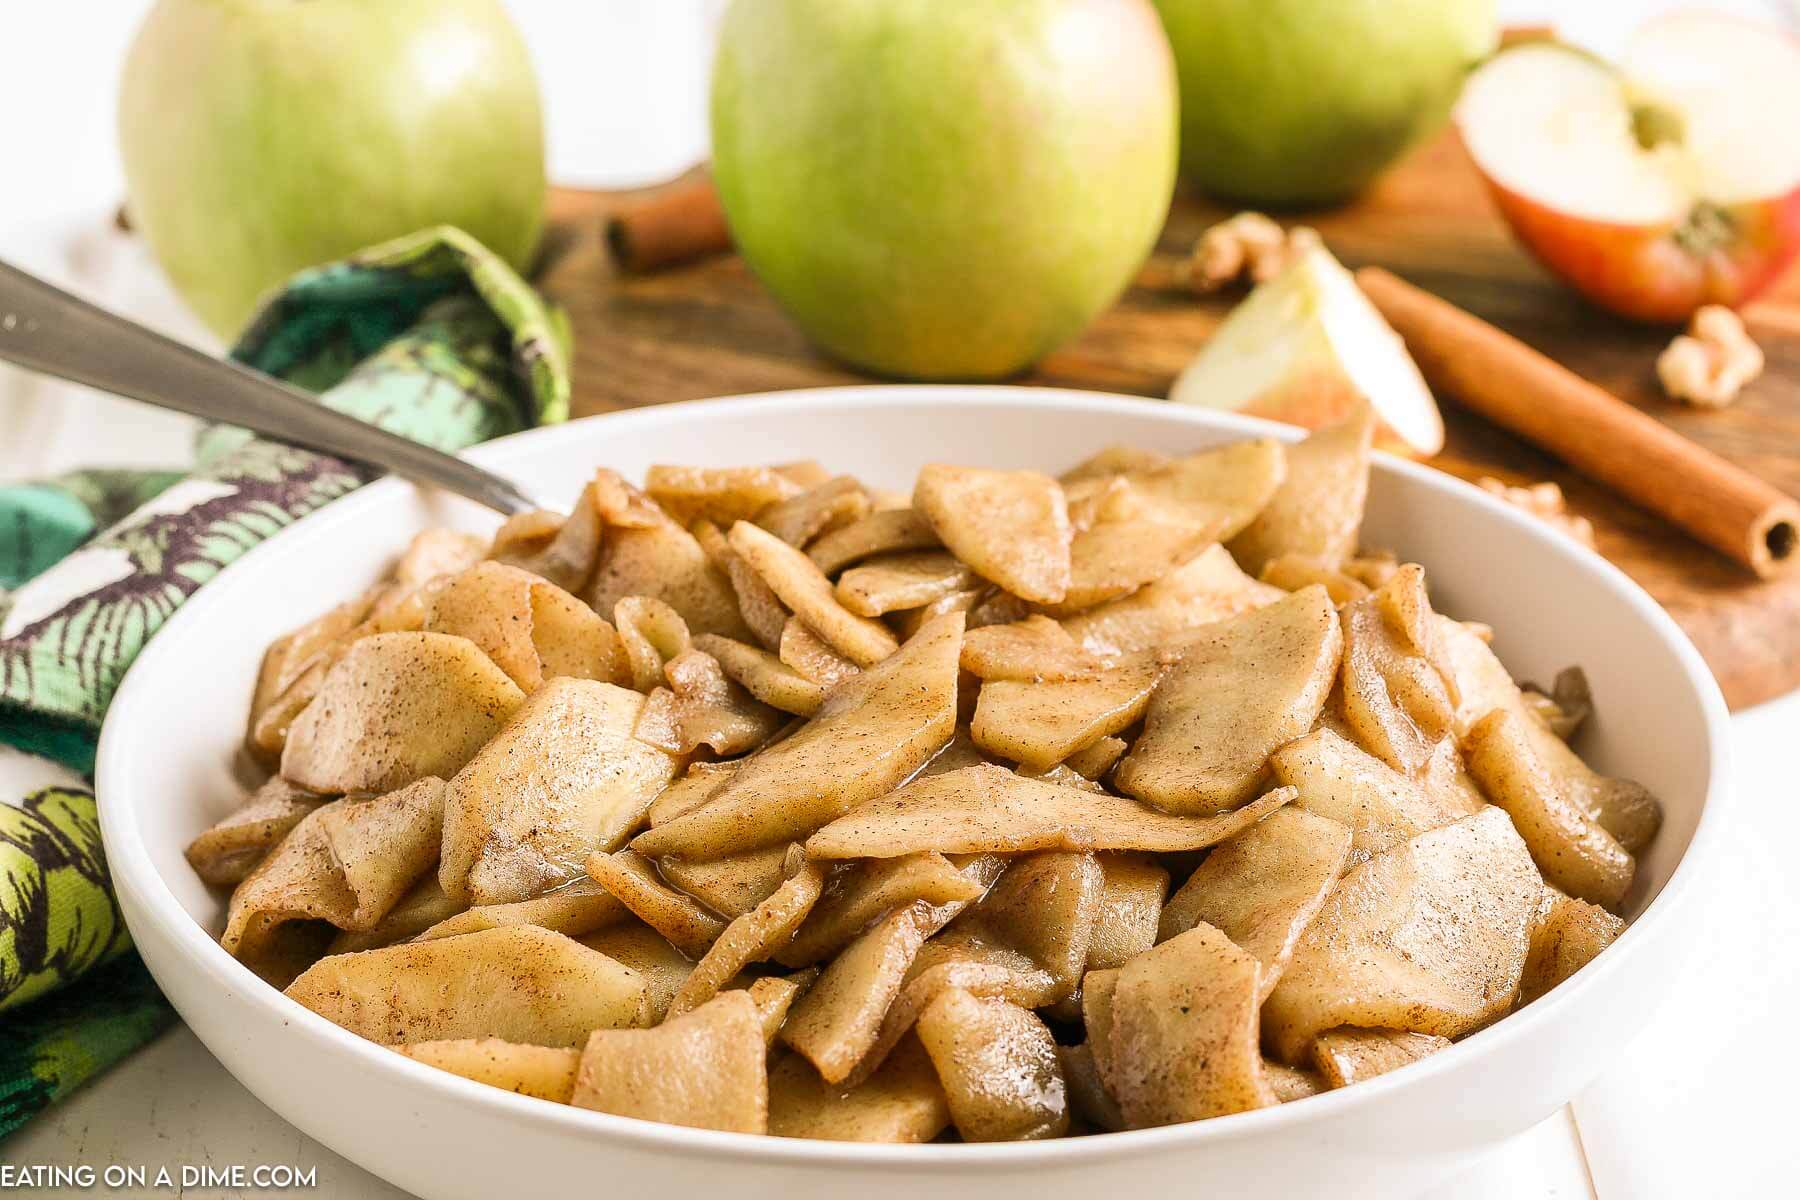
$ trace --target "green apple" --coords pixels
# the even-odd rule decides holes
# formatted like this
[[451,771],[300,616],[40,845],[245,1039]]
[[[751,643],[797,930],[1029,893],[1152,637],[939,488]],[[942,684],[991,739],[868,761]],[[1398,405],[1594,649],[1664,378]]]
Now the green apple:
[[1341,202],[1361,190],[1400,155],[1444,124],[1467,74],[1494,49],[1497,36],[1494,0],[1155,0],[1175,51],[1181,88],[1182,173],[1207,192],[1263,207],[1286,208]]
[[818,345],[841,360],[879,373],[914,378],[995,378],[1015,373],[1078,332],[1125,288],[1157,238],[1171,197],[1177,153],[1177,97],[1171,52],[1149,0],[738,0],[724,18],[712,93],[713,169],[735,242],[757,275]]
[[539,95],[528,50],[497,0],[158,0],[138,32],[125,65],[119,104],[119,131],[131,217],[184,299],[220,335],[234,334],[261,296],[298,270],[433,224],[458,225],[520,268],[528,264],[541,230],[546,186]]

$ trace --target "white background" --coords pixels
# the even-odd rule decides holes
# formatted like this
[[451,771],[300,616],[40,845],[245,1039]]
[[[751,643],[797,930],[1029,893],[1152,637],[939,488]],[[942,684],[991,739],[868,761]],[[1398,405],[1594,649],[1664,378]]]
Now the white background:
[[[1800,1149],[1791,1126],[1796,1059],[1789,1032],[1800,987],[1800,890],[1793,865],[1800,834],[1788,748],[1800,723],[1800,699],[1738,716],[1733,726],[1739,767],[1736,868],[1713,901],[1719,937],[1676,994],[1642,1001],[1660,1013],[1632,1054],[1564,1113],[1469,1170],[1444,1196],[1472,1200],[1538,1196],[1626,1199],[1795,1195]],[[57,0],[10,6],[0,44],[0,255],[187,339],[208,340],[165,288],[135,242],[110,228],[123,189],[111,130],[118,65],[147,0]],[[577,186],[627,186],[673,175],[705,155],[704,79],[719,0],[508,0],[536,55],[546,95],[552,177]],[[319,1166],[321,1194],[356,1199],[398,1195],[289,1127],[245,1094],[183,1029],[173,1033],[8,1141],[3,1156],[10,1163],[294,1163]],[[91,462],[181,462],[186,456],[186,423],[77,389],[45,386],[0,364],[0,480]],[[1653,10],[1683,6],[1673,0],[1583,0],[1557,4],[1508,2],[1501,7],[1507,21],[1557,20],[1566,34],[1602,50]],[[1739,0],[1720,5],[1767,18],[1794,19],[1791,0]]]

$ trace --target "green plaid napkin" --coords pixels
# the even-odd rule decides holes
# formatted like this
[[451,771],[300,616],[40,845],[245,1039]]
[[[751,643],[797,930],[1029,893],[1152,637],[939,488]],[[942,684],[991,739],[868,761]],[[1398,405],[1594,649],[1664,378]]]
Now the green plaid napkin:
[[[86,471],[0,489],[0,932],[0,1137],[152,1036],[174,1018],[131,948],[109,884],[89,782],[99,725],[121,677],[144,644],[192,592],[257,543],[305,514],[367,482],[367,471],[329,456],[263,441],[240,429],[212,428],[202,435],[192,471]],[[438,227],[300,274],[262,310],[232,350],[239,360],[318,393],[322,403],[447,451],[568,416],[568,334],[560,316],[503,262],[462,231]]]

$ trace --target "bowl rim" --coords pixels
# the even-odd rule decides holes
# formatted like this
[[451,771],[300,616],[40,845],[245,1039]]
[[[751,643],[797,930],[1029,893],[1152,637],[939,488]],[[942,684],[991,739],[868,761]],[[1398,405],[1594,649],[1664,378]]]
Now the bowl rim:
[[[704,1130],[597,1112],[510,1093],[409,1059],[341,1028],[269,986],[224,950],[184,908],[141,847],[137,804],[101,801],[98,814],[114,887],[181,953],[183,968],[203,973],[220,990],[261,1008],[305,1041],[350,1055],[366,1070],[384,1071],[494,1118],[533,1121],[564,1136],[625,1140],[641,1150],[673,1152],[710,1161],[750,1159],[771,1165],[908,1168],[931,1172],[1006,1170],[1013,1167],[1102,1163],[1174,1146],[1243,1138],[1330,1121],[1343,1111],[1499,1054],[1539,1025],[1558,1020],[1563,1010],[1652,938],[1692,896],[1718,848],[1730,793],[1728,713],[1718,686],[1686,634],[1640,586],[1600,555],[1466,482],[1419,463],[1376,452],[1374,468],[1446,493],[1517,527],[1604,584],[1616,600],[1645,621],[1674,655],[1701,707],[1710,768],[1693,835],[1659,892],[1613,944],[1575,975],[1535,1002],[1423,1060],[1357,1085],[1254,1111],[1170,1126],[1022,1143],[896,1145],[839,1142]],[[1218,430],[1297,441],[1306,430],[1257,418],[1095,391],[1023,386],[943,384],[874,384],[764,392],[672,403],[592,416],[494,439],[464,453],[472,462],[499,467],[527,459],[537,446],[591,437],[595,425],[618,430],[720,416],[780,414],[824,408],[864,411],[916,407],[952,409],[969,400],[1027,411],[1123,412]],[[99,738],[95,788],[100,796],[135,794],[123,718],[157,687],[188,626],[197,626],[299,536],[324,537],[339,524],[352,526],[414,485],[392,477],[378,480],[292,523],[233,562],[178,610],[138,655],[116,692]]]

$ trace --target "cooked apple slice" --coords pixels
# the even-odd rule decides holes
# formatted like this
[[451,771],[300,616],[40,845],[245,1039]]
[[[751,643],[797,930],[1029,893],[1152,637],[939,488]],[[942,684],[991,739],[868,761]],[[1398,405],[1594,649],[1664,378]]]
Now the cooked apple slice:
[[977,745],[994,755],[1015,761],[1029,769],[1041,771],[1136,723],[1143,714],[1164,667],[1152,658],[1142,658],[1086,678],[1051,682],[989,681],[981,687],[970,732]]
[[685,894],[671,888],[660,879],[653,863],[630,849],[615,854],[595,853],[587,860],[587,873],[641,920],[661,934],[690,958],[697,960],[704,956],[725,928],[725,923]]
[[750,981],[745,989],[757,1007],[762,1026],[765,1048],[773,1048],[791,1007],[816,979],[821,972],[815,968],[785,976],[763,976]]
[[1115,1132],[1123,1130],[1127,1127],[1117,1102],[1106,1089],[1089,1044],[1084,1043],[1076,1045],[1058,1045],[1057,1052],[1068,1093],[1072,1114],[1097,1130]]
[[584,876],[558,887],[544,895],[521,901],[475,906],[431,925],[417,935],[417,940],[423,941],[512,925],[523,924],[545,928],[576,938],[622,920],[629,910],[591,879]]
[[704,635],[694,640],[694,647],[709,654],[718,661],[724,673],[762,703],[791,714],[809,717],[815,715],[823,700],[824,690],[822,686],[785,663],[776,655],[748,644],[714,635]]
[[1368,594],[1371,589],[1364,583],[1323,559],[1299,555],[1281,555],[1265,562],[1258,576],[1261,582],[1292,592],[1314,584],[1325,588],[1333,603],[1341,607]]
[[1104,1076],[1130,1128],[1147,1128],[1268,1107],[1278,1102],[1265,1077],[1258,1042],[1258,1008],[1262,995],[1259,962],[1218,930],[1202,923],[1121,967],[1110,997],[1110,1026]]
[[671,1018],[653,1029],[595,1029],[583,1049],[571,1103],[578,1107],[670,1124],[732,1132],[765,1133],[767,1128],[768,1095],[765,1054],[756,1004],[744,991],[725,992],[692,1012]]
[[1050,977],[1052,992],[1037,999],[1034,1008],[1073,994],[1086,968],[1100,914],[1106,878],[1098,858],[1090,853],[1049,852],[1017,857],[981,900],[962,913],[933,944],[954,947],[959,943],[1003,947],[1019,954]]
[[744,915],[772,895],[787,879],[788,844],[779,844],[718,859],[704,861],[675,857],[664,858],[657,863],[658,873],[664,881],[699,901],[710,910],[732,919]]
[[1544,888],[1527,850],[1503,810],[1491,808],[1452,824],[1420,835],[1349,870],[1302,935],[1281,978],[1262,1008],[1263,1035],[1282,1060],[1292,1065],[1306,1063],[1316,1035],[1341,1025],[1402,1030],[1455,1038],[1495,1020],[1511,1009],[1524,967],[1528,929]]
[[433,593],[424,626],[426,630],[469,637],[528,694],[552,676],[571,676],[624,684],[629,680],[624,650],[612,625],[572,595],[529,572],[495,562],[484,562],[448,579]]
[[1152,947],[1158,939],[1158,931],[1170,880],[1169,870],[1147,857],[1129,854],[1103,854],[1098,857],[1104,878],[1098,914],[1089,945],[1085,971],[1117,968]]
[[383,1044],[408,1044],[438,1040],[488,1038],[548,1046],[579,1046],[592,1030],[642,1025],[647,1018],[644,982],[636,972],[566,936],[525,924],[329,957],[309,968],[286,989],[286,995],[353,1033]]
[[1280,600],[1285,593],[1246,576],[1221,545],[1206,550],[1174,572],[1128,595],[1065,619],[1061,627],[1088,653],[1105,658],[1161,649],[1183,640],[1192,631]]
[[1228,539],[1244,528],[1275,492],[1285,471],[1282,446],[1270,439],[1235,444],[1082,486],[1080,501],[1071,499],[1071,518],[1077,530],[1071,546],[1071,584],[1058,611],[1077,611],[1126,594],[1169,573],[1215,542]]
[[649,805],[674,776],[677,759],[630,736],[645,701],[636,693],[600,681],[558,678],[542,687],[452,781],[447,793],[441,882],[447,895],[482,905],[527,899],[580,876],[589,853],[615,848],[641,820]]
[[1790,215],[1800,186],[1800,154],[1785,118],[1800,106],[1800,54],[1787,30],[1716,12],[1666,14],[1641,25],[1615,65],[1577,48],[1539,40],[1504,51],[1472,74],[1457,109],[1457,124],[1500,209],[1522,242],[1549,268],[1602,307],[1635,319],[1665,323],[1684,321],[1701,304],[1741,305],[1775,280],[1800,247]]
[[950,1124],[950,1114],[943,1088],[928,1056],[916,1039],[907,1040],[888,1056],[878,1071],[853,1088],[827,1084],[802,1056],[790,1053],[769,1067],[769,1133],[776,1136],[852,1142],[919,1143],[932,1140]]
[[670,605],[653,597],[632,595],[621,599],[614,606],[613,611],[622,649],[629,671],[629,686],[638,691],[646,693],[665,682],[665,663],[691,649],[692,637],[686,622]]
[[293,920],[324,920],[343,930],[371,930],[436,862],[443,827],[444,783],[432,776],[376,799],[340,800],[322,806],[302,819],[277,847],[233,892],[221,941],[224,948],[252,966],[280,975],[280,963],[264,960],[280,928]]
[[1197,634],[1151,696],[1141,737],[1113,774],[1119,789],[1169,812],[1209,814],[1228,810],[1250,798],[1264,778],[1270,753],[1309,730],[1318,718],[1336,678],[1343,642],[1335,610],[1323,589],[1308,589],[1258,610],[1217,623]]
[[725,533],[711,521],[701,520],[692,524],[691,531],[715,567],[724,572],[734,592],[740,614],[757,641],[766,648],[777,649],[782,631],[790,615],[786,607],[757,572],[731,547]]
[[434,873],[430,873],[406,893],[374,927],[360,931],[340,931],[324,950],[327,955],[347,954],[385,947],[409,940],[465,910],[467,906],[446,897]]
[[736,595],[724,573],[712,563],[694,536],[660,509],[654,502],[608,469],[595,475],[596,501],[605,528],[595,571],[585,597],[597,612],[611,612],[625,596],[642,596],[662,600],[679,613],[692,631],[745,639],[751,635],[739,612]]
[[826,1082],[842,1083],[876,1042],[884,1016],[904,982],[908,969],[923,943],[956,913],[958,905],[933,906],[917,902],[886,916],[846,947],[827,967],[812,988],[793,1006],[779,1037],[783,1042],[809,1060]]
[[981,999],[954,987],[941,993],[918,1017],[917,1034],[943,1083],[953,1123],[965,1141],[1014,1141],[1058,1137],[1067,1131],[1069,1118],[1067,1091],[1051,1032],[1033,1012],[998,999]]
[[818,538],[808,547],[808,554],[823,573],[829,576],[856,562],[881,554],[937,549],[941,544],[925,519],[909,507],[875,511]]
[[877,621],[851,612],[840,603],[829,581],[803,553],[758,526],[738,521],[729,534],[730,545],[782,601],[826,643],[860,666],[869,667],[892,655],[899,645],[891,632]]
[[1158,451],[1119,444],[1106,447],[1065,471],[1058,478],[1065,488],[1090,480],[1100,480],[1132,472],[1154,469],[1169,464],[1169,456]]
[[1260,984],[1265,998],[1282,974],[1304,929],[1312,922],[1337,883],[1350,849],[1350,831],[1344,825],[1291,805],[1214,848],[1162,911],[1158,936],[1165,942],[1202,923],[1216,928],[1261,964]]
[[373,587],[273,641],[264,652],[251,701],[246,727],[246,746],[258,762],[270,767],[278,765],[292,720],[312,700],[335,652],[347,643],[349,635],[370,613],[379,598],[391,591],[391,585],[384,584]]
[[1323,727],[1278,749],[1269,761],[1275,780],[1299,790],[1296,806],[1350,828],[1352,836],[1350,862],[1360,862],[1430,829],[1448,824],[1472,812],[1463,805],[1447,802],[1420,783],[1400,774],[1328,727]]
[[1521,988],[1520,1003],[1527,1003],[1543,995],[1591,961],[1623,932],[1625,924],[1621,918],[1593,904],[1566,896],[1555,896],[1548,911],[1532,928],[1528,956]]
[[941,854],[927,853],[860,863],[828,884],[823,896],[788,945],[777,950],[774,958],[786,965],[799,968],[831,958],[882,915],[922,900],[931,906],[977,900],[986,885],[958,869]]
[[845,1081],[853,1085],[879,1069],[888,1054],[912,1031],[921,1013],[947,990],[958,989],[976,997],[1001,1000],[1024,1009],[1042,1008],[1067,991],[1024,954],[1004,945],[971,937],[954,938],[948,931],[928,941],[914,960],[904,984],[887,1009],[877,1037]]
[[184,855],[199,876],[210,885],[231,886],[239,884],[302,819],[326,802],[327,798],[305,791],[276,775],[245,799],[243,804],[194,839]]
[[1635,860],[1606,830],[1563,794],[1534,751],[1524,731],[1526,719],[1500,708],[1476,723],[1464,740],[1469,770],[1490,801],[1507,812],[1547,882],[1574,897],[1616,910],[1628,890],[1635,873]]
[[602,527],[594,483],[587,483],[567,517],[542,510],[509,518],[496,534],[488,553],[489,559],[532,572],[574,595],[584,594],[594,571],[599,550]]
[[1625,849],[1636,854],[1652,841],[1662,821],[1661,804],[1646,788],[1632,780],[1602,776],[1591,769],[1527,702],[1520,688],[1486,642],[1468,626],[1439,617],[1440,631],[1460,694],[1456,718],[1458,733],[1464,735],[1483,717],[1496,708],[1517,713],[1524,736],[1560,791],[1616,838]]
[[675,995],[695,968],[695,961],[678,949],[661,933],[634,917],[629,918],[577,938],[582,945],[599,952],[636,972],[644,984],[647,1016],[643,1024],[657,1024],[663,1020]]
[[1416,1062],[1451,1045],[1448,1038],[1422,1033],[1344,1027],[1318,1035],[1313,1047],[1314,1065],[1330,1088],[1346,1087]]
[[686,772],[671,782],[654,800],[646,814],[647,823],[654,828],[698,807],[727,779],[738,769],[739,762],[719,763],[697,761],[689,763]]
[[567,1104],[573,1092],[581,1052],[571,1047],[554,1047],[519,1044],[496,1038],[433,1041],[391,1047],[403,1056],[472,1080],[515,1093]]
[[818,900],[825,881],[825,867],[819,863],[803,863],[775,892],[751,911],[732,921],[709,947],[672,1001],[669,1012],[678,1015],[705,1004],[748,965],[766,960],[787,944]]
[[1319,1094],[1328,1089],[1324,1079],[1314,1070],[1291,1067],[1273,1060],[1264,1059],[1264,1071],[1266,1080],[1279,1101],[1285,1103]]
[[951,552],[981,576],[1027,602],[1053,604],[1062,602],[1069,586],[1071,529],[1064,490],[1053,478],[1035,471],[1008,471],[932,464],[921,469],[915,484],[913,506]]
[[983,680],[1006,680],[1029,683],[1084,679],[1118,664],[1119,656],[1103,657],[1083,649],[1053,618],[1034,614],[1016,622],[996,623],[968,630],[962,650],[962,668]]
[[938,551],[887,555],[868,560],[843,572],[836,585],[836,596],[840,604],[853,613],[871,618],[898,611],[928,605],[949,594],[969,590],[975,582],[975,574],[949,553]]
[[1287,473],[1287,455],[1283,444],[1272,437],[1242,441],[1181,457],[1153,467],[1129,471],[1122,476],[1138,494],[1160,509],[1212,530],[1214,540],[1227,541],[1251,522],[1280,487]]
[[462,768],[525,700],[523,692],[469,639],[436,633],[404,632],[373,635],[354,642],[324,677],[317,695],[292,725],[282,757],[282,777],[310,791],[329,794],[390,792],[427,776],[450,777]]
[[1356,550],[1368,490],[1371,447],[1375,425],[1373,410],[1360,406],[1348,419],[1317,432],[1288,450],[1288,472],[1280,488],[1243,531],[1229,541],[1229,549],[1249,574],[1260,575],[1271,561],[1285,555],[1307,556],[1334,566]]
[[1071,580],[1062,603],[1044,607],[1053,616],[1071,615],[1131,593],[1163,577],[1199,554],[1216,541],[1205,526],[1189,523],[1141,502],[1138,507],[1116,497],[1103,516],[1075,533],[1071,545]]
[[1089,746],[1070,755],[1061,765],[1091,781],[1098,781],[1106,775],[1130,747],[1121,737],[1104,736]]
[[1111,1041],[1113,1000],[1122,967],[1091,971],[1084,977],[1081,995],[1081,1016],[1089,1048],[1103,1081],[1110,1078],[1112,1069],[1112,1050]]
[[664,675],[670,686],[651,690],[632,732],[637,739],[677,756],[688,756],[703,747],[728,758],[762,747],[787,721],[787,716],[757,699],[729,678],[718,660],[701,649],[690,649],[664,663]]
[[895,656],[832,689],[813,722],[747,760],[701,807],[641,834],[633,846],[648,856],[680,855],[698,859],[712,859],[802,836],[897,785],[920,767],[952,737],[956,718],[957,668],[963,621],[958,613],[928,625]]
[[858,673],[860,668],[823,641],[797,617],[790,617],[783,628],[778,648],[780,660],[827,690]]
[[1228,316],[1174,383],[1171,402],[1249,413],[1317,430],[1335,424],[1367,404],[1379,419],[1377,441],[1386,449],[1427,458],[1443,449],[1445,427],[1431,393],[1399,338],[1328,250],[1321,245],[1302,250],[1278,275],[1258,285]]
[[726,526],[739,519],[749,520],[770,506],[799,494],[803,488],[770,467],[737,467],[715,468],[655,464],[645,472],[645,492],[678,523],[688,527],[701,518]]
[[825,481],[796,496],[772,506],[758,515],[756,524],[793,548],[804,549],[815,539],[863,518],[871,512],[872,504],[868,493],[857,480],[848,476],[838,476]]
[[1343,715],[1360,745],[1398,771],[1416,777],[1432,756],[1440,741],[1454,732],[1458,692],[1439,624],[1427,598],[1422,567],[1408,563],[1368,596],[1347,605],[1342,614],[1344,641],[1342,685]]
[[807,855],[817,858],[887,858],[933,850],[945,853],[1019,853],[1041,850],[1133,850],[1169,853],[1207,848],[1250,826],[1294,797],[1292,789],[1275,790],[1232,812],[1208,817],[1187,817],[1162,812],[1121,797],[1027,779],[993,765],[979,765],[920,780],[881,799],[867,803],[821,829],[806,842]]

